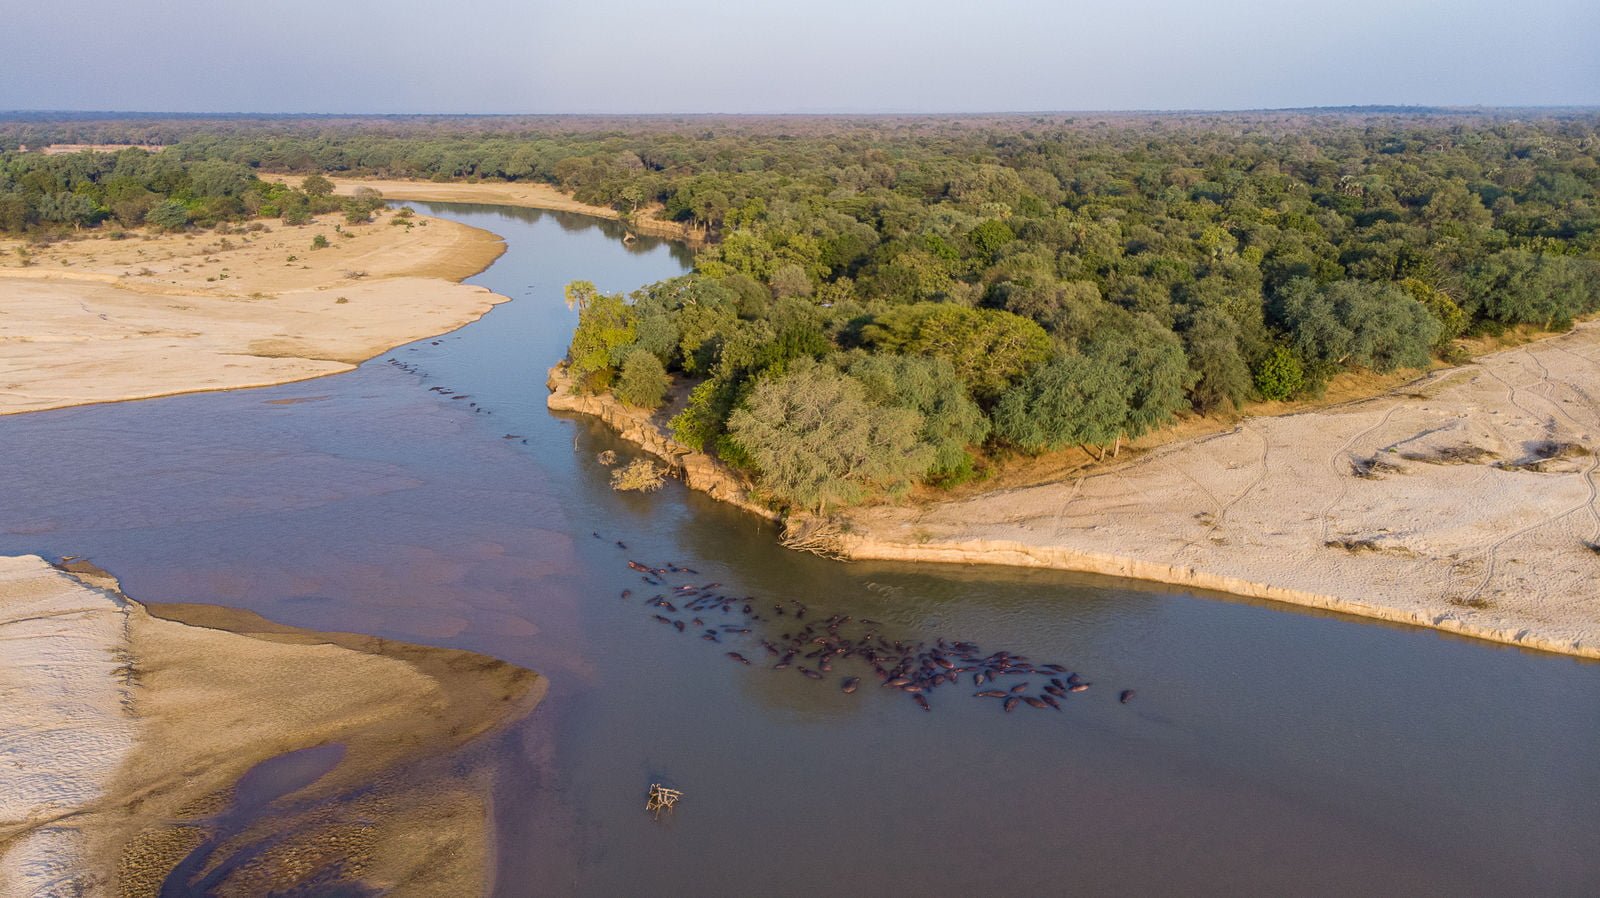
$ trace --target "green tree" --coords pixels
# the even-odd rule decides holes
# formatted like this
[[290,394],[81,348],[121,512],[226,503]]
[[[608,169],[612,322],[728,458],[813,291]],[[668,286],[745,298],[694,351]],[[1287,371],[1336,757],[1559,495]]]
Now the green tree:
[[576,308],[579,318],[568,352],[569,372],[582,389],[600,391],[609,387],[614,373],[614,357],[618,350],[635,342],[635,315],[621,295],[600,293],[591,281],[575,281],[568,284],[564,293],[569,308]]
[[1320,383],[1341,367],[1365,367],[1384,373],[1399,367],[1425,368],[1440,331],[1440,324],[1425,307],[1395,285],[1345,280],[1323,285],[1303,278],[1290,281],[1278,295],[1277,315],[1288,330],[1295,353],[1310,364],[1306,376],[1314,383]]
[[625,403],[652,411],[660,407],[670,386],[671,381],[661,362],[653,353],[643,348],[635,348],[626,355],[613,391],[616,398]]
[[189,221],[188,209],[181,203],[170,199],[157,204],[145,215],[145,221],[149,224],[167,230],[174,230],[184,227]]
[[1254,381],[1257,390],[1263,398],[1272,401],[1286,401],[1299,395],[1306,385],[1302,363],[1290,349],[1282,346],[1275,346],[1262,358],[1255,368]]
[[947,360],[979,401],[992,400],[1024,374],[1051,356],[1052,340],[1037,323],[1008,312],[940,303],[920,303],[887,310],[862,329],[863,340],[882,351],[933,356]]
[[1240,348],[1238,327],[1225,313],[1214,309],[1203,309],[1195,315],[1184,335],[1189,365],[1195,374],[1195,382],[1191,390],[1193,405],[1203,413],[1240,406],[1251,393],[1253,388],[1251,372]]
[[301,191],[311,197],[328,197],[334,192],[334,183],[320,173],[314,173],[305,177],[301,183]]
[[972,470],[972,457],[968,450],[984,441],[990,430],[989,421],[969,396],[964,384],[946,359],[898,355],[857,353],[847,360],[845,371],[864,386],[867,400],[875,405],[912,410],[923,417],[918,441],[932,449],[932,461],[925,474],[932,479],[961,478]]
[[866,399],[863,385],[831,368],[802,360],[781,376],[759,380],[744,404],[733,412],[728,421],[728,434],[741,446],[760,473],[762,486],[787,504],[815,511],[856,503],[878,491],[898,492],[906,488],[932,464],[934,451],[917,440],[922,417],[910,409],[878,407]]
[[994,411],[994,433],[999,440],[1034,455],[1072,445],[1108,445],[1117,439],[1127,426],[1132,385],[1123,372],[1104,358],[1095,358],[1075,353],[1062,353],[1030,374],[1002,396]]
[[968,232],[967,238],[978,252],[986,259],[993,259],[1003,247],[1016,239],[1015,232],[1004,222],[993,218],[983,222]]
[[1128,383],[1127,414],[1117,436],[1136,437],[1169,422],[1180,409],[1188,406],[1188,392],[1195,380],[1179,338],[1151,316],[1131,314],[1117,309],[1108,313],[1084,348],[1084,353],[1112,370],[1120,370]]

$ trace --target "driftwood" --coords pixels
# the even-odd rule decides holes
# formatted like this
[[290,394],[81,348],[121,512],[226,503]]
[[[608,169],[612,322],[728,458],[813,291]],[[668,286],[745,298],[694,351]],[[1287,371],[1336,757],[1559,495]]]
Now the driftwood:
[[784,520],[784,529],[779,542],[789,549],[808,552],[837,560],[848,560],[847,556],[843,550],[843,530],[835,520],[804,516],[792,516]]
[[646,810],[653,813],[658,820],[662,810],[672,810],[683,794],[680,790],[670,789],[658,784],[651,784],[647,799]]

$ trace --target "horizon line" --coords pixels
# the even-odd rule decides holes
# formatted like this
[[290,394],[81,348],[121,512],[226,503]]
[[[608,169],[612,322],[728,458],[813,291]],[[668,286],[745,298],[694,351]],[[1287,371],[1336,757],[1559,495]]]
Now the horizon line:
[[453,112],[422,111],[396,112],[350,111],[333,112],[193,111],[81,109],[0,109],[0,118],[15,116],[44,116],[57,115],[115,117],[120,116],[322,118],[763,118],[980,117],[1065,116],[1082,115],[1172,115],[1253,114],[1323,112],[1470,113],[1529,111],[1549,112],[1560,111],[1600,112],[1600,103],[1500,105],[1488,104],[1467,105],[1390,103],[1355,103],[1325,105],[1218,108],[1195,107],[1106,109],[972,110],[917,111],[888,109],[878,110],[695,112],[674,111],[654,112],[602,112],[580,111],[544,112]]

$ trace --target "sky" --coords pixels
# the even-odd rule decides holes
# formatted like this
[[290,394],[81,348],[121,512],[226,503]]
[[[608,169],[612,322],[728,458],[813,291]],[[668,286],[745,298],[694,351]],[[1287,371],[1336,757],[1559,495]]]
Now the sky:
[[813,113],[1239,109],[1378,104],[1463,106],[1600,105],[1600,3],[1595,0],[812,0],[566,0],[0,0],[0,110],[82,110],[294,113]]

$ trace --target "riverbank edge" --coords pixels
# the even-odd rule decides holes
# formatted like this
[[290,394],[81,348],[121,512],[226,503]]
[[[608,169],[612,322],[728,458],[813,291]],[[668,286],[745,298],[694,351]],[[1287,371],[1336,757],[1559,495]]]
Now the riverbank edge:
[[547,406],[553,410],[581,413],[598,418],[621,437],[682,471],[686,485],[793,530],[809,530],[819,535],[808,543],[823,547],[825,555],[848,561],[872,560],[1034,568],[1103,575],[1222,593],[1418,627],[1531,650],[1600,660],[1600,645],[1542,635],[1525,628],[1503,629],[1479,626],[1451,616],[1448,609],[1408,610],[1352,600],[1145,558],[1086,552],[1062,547],[983,539],[908,543],[884,538],[847,516],[838,526],[804,516],[784,515],[756,502],[752,497],[753,485],[716,459],[695,451],[673,439],[649,412],[624,405],[609,394],[575,394],[563,361],[549,371]]
[[[0,615],[5,627],[45,620],[58,627],[37,657],[0,658],[0,670],[13,667],[49,682],[33,691],[46,706],[44,719],[29,718],[21,733],[45,733],[44,748],[58,750],[16,767],[35,779],[63,757],[78,765],[66,774],[80,794],[52,792],[24,818],[6,820],[0,843],[0,878],[10,886],[25,885],[16,874],[47,880],[44,890],[84,888],[89,893],[150,894],[194,840],[162,836],[198,833],[210,824],[207,809],[225,803],[239,777],[264,761],[302,748],[363,740],[385,742],[384,752],[352,751],[337,767],[293,795],[383,800],[384,808],[362,807],[363,824],[393,832],[408,827],[426,829],[438,808],[473,814],[476,796],[462,790],[469,773],[451,770],[462,782],[413,783],[394,801],[383,778],[481,742],[532,713],[548,693],[548,681],[534,671],[480,653],[279,624],[241,609],[209,605],[150,603],[128,597],[115,577],[86,561],[52,562],[38,555],[0,556],[0,603],[24,602],[30,616]],[[276,731],[271,712],[257,714],[257,735],[246,752],[200,752],[182,759],[156,749],[178,733],[215,727],[215,708],[201,703],[180,713],[146,711],[158,689],[192,690],[198,682],[191,671],[174,676],[168,665],[176,658],[195,668],[262,660],[256,646],[326,667],[329,657],[359,659],[369,680],[382,665],[429,689],[410,710],[395,704],[392,697],[295,735]],[[368,874],[398,879],[433,878],[453,889],[479,877],[485,893],[493,880],[494,829],[488,826],[455,839],[485,861],[462,869],[464,857],[426,873],[393,869],[393,853],[372,861]],[[243,697],[246,705],[270,694],[291,705],[300,699],[273,684]],[[97,615],[117,621],[98,643],[88,625]],[[128,738],[114,751],[105,727],[119,726]],[[73,677],[75,671],[114,667],[112,677]],[[88,749],[62,753],[62,739],[78,738]],[[8,755],[27,748],[14,732],[6,747]],[[236,673],[205,679],[213,687]],[[390,731],[404,728],[405,739],[391,739]],[[284,676],[284,667],[259,676]]]
[[884,539],[868,533],[847,532],[836,537],[838,553],[851,560],[876,560],[1039,568],[1133,579],[1275,602],[1430,629],[1526,649],[1600,660],[1600,645],[1548,637],[1523,629],[1500,629],[1477,626],[1454,618],[1444,611],[1410,611],[1249,580],[1204,570],[1144,559],[1003,540],[932,541],[914,544]]
[[[710,242],[706,234],[683,223],[660,218],[652,214],[625,216],[613,208],[584,203],[560,188],[543,182],[525,181],[496,181],[482,182],[421,180],[392,178],[330,177],[337,195],[350,195],[357,188],[366,186],[379,190],[385,200],[424,202],[467,203],[510,206],[576,214],[620,222],[639,234],[665,238],[698,248]],[[286,173],[264,174],[265,179],[288,183],[305,176]]]
[[[363,364],[401,347],[420,340],[446,335],[480,319],[496,306],[511,301],[509,297],[484,288],[477,288],[487,297],[483,308],[441,330],[407,336],[368,354],[340,359],[319,359],[339,366],[328,370],[307,372],[293,376],[261,378],[222,386],[190,387],[123,397],[72,402],[45,407],[10,410],[0,408],[0,417],[103,405],[109,405],[207,393],[259,389],[309,381],[354,371]],[[485,249],[464,259],[457,257],[448,273],[432,272],[424,276],[457,286],[485,271],[508,251],[504,239],[488,230],[460,224],[465,228],[483,235],[480,245]],[[23,271],[0,272],[0,283],[12,276],[33,280],[53,280],[59,273],[38,273]],[[122,286],[115,277],[102,281],[79,272],[62,279]]]
[[757,501],[753,494],[753,483],[707,453],[698,452],[678,441],[658,423],[650,411],[625,405],[610,394],[589,394],[576,392],[564,360],[548,370],[546,385],[549,390],[545,405],[553,411],[578,413],[597,418],[620,437],[667,463],[670,469],[681,476],[688,487],[773,522],[783,522],[783,516]]

